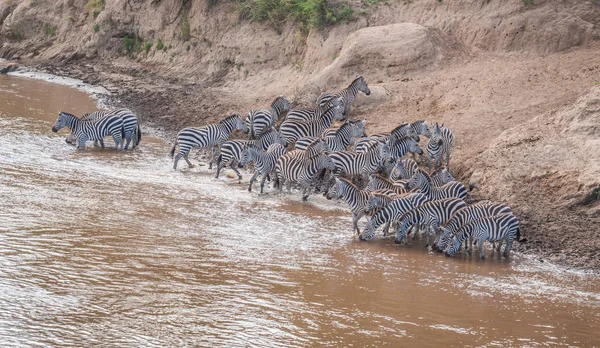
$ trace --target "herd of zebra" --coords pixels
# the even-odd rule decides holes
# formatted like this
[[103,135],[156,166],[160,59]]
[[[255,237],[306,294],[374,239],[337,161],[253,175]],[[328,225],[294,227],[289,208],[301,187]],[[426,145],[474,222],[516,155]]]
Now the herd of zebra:
[[[252,191],[253,183],[261,176],[260,190],[263,194],[266,180],[271,180],[275,189],[281,192],[285,183],[288,193],[295,184],[301,189],[303,201],[312,193],[321,191],[329,199],[339,199],[348,204],[353,216],[353,229],[363,241],[373,238],[379,228],[383,226],[383,236],[387,235],[391,225],[395,230],[395,242],[407,244],[409,233],[425,232],[425,245],[429,247],[431,230],[435,236],[432,247],[451,256],[459,251],[464,241],[466,251],[471,253],[474,240],[478,246],[481,258],[485,258],[484,241],[499,242],[495,247],[499,252],[502,244],[506,241],[503,256],[508,257],[514,238],[520,239],[519,222],[508,205],[486,201],[468,205],[465,201],[469,190],[452,176],[449,169],[453,138],[452,132],[442,124],[421,121],[400,124],[389,132],[367,135],[365,131],[366,120],[349,121],[349,115],[354,100],[359,91],[369,96],[370,90],[363,77],[359,76],[347,88],[335,93],[325,93],[318,98],[315,108],[293,109],[289,100],[282,96],[276,97],[269,110],[251,110],[245,120],[238,114],[231,115],[218,123],[196,128],[185,128],[179,132],[170,153],[174,157],[173,168],[177,169],[178,162],[182,157],[190,167],[194,167],[188,157],[191,149],[198,148],[211,150],[209,170],[216,164],[216,178],[225,166],[229,166],[241,180],[243,175],[237,170],[253,162],[255,172],[250,181],[248,191]],[[100,112],[86,115],[80,119],[64,112],[60,113],[53,130],[57,131],[65,125],[72,130],[71,140],[76,138],[78,147],[85,148],[85,140],[101,140],[106,135],[112,135],[116,145],[122,147],[123,139],[134,140],[134,146],[139,143],[141,132],[137,123],[131,128],[126,108],[110,112]],[[236,129],[248,135],[248,140],[228,140]],[[370,216],[362,233],[357,224],[364,215]],[[428,138],[425,152],[419,146],[420,136]],[[420,168],[417,161],[426,158],[428,170]],[[336,121],[342,122],[339,127],[332,127]]]

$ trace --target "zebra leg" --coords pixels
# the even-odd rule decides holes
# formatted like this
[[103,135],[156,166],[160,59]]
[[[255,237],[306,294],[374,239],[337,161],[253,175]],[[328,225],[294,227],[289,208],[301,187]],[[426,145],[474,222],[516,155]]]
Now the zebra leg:
[[103,139],[98,140],[100,141],[96,140],[94,142],[94,146],[97,147],[98,145],[98,141],[100,144],[101,148],[103,148],[104,150],[105,146]]
[[237,161],[233,160],[230,165],[231,169],[233,169],[236,174],[237,174],[238,178],[238,180],[240,180],[242,179],[242,175],[241,174],[236,167],[237,167]]
[[215,157],[216,152],[216,148],[214,145],[212,148],[212,154],[209,164],[209,168],[207,169],[212,169],[213,161]]
[[512,248],[513,238],[507,235],[506,240],[506,244],[505,249],[503,253],[503,255],[506,259],[507,258],[509,257],[509,254]]
[[189,150],[187,153],[183,154],[183,157],[187,163],[189,168],[192,168],[194,165],[190,162],[188,157],[189,155]]
[[252,190],[253,183],[256,179],[260,173],[257,171],[256,171],[250,180],[249,187],[248,186],[248,191],[251,192]]
[[83,150],[87,149],[86,148],[86,139],[84,138],[78,138],[77,141],[77,148]]
[[362,217],[365,213],[364,214],[364,210],[360,210],[358,213],[353,213],[353,226],[357,233],[357,235],[360,235],[360,230],[358,226],[358,222]]
[[499,243],[497,245],[493,244],[493,249],[494,247],[496,251],[500,252],[502,244],[503,244],[504,240],[505,239],[501,239],[501,240],[497,242]]
[[484,241],[485,243],[485,238],[479,238],[477,242],[480,254],[480,258],[483,259],[485,259],[485,253],[483,247]]
[[268,173],[262,176],[260,187],[261,187],[261,191],[260,192],[261,194],[264,193],[264,188],[265,182],[269,175],[268,174]]
[[383,234],[383,236],[387,236],[388,235],[391,222],[392,221],[387,221],[384,227]]
[[217,168],[215,178],[219,178],[220,172],[225,165],[225,163],[223,162],[221,162],[217,164]]
[[125,140],[126,138],[126,144],[125,142],[124,150],[127,150],[132,139],[131,134],[127,134],[129,135],[126,135]]

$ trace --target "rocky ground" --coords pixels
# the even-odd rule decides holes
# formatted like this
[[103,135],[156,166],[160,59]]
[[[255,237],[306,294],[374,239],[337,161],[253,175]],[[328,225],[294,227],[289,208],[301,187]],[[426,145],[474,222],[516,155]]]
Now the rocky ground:
[[[298,105],[311,105],[320,92],[346,86],[356,74],[364,75],[372,91],[371,97],[358,96],[351,118],[366,119],[369,133],[388,130],[403,121],[425,120],[443,122],[454,131],[456,143],[451,165],[452,172],[463,181],[480,187],[473,196],[503,201],[511,205],[520,217],[527,242],[517,245],[519,251],[534,253],[544,259],[582,268],[600,270],[600,79],[599,7],[590,2],[566,1],[559,3],[538,0],[535,6],[525,7],[521,1],[502,3],[459,0],[439,6],[434,2],[394,2],[370,10],[356,21],[300,37],[290,22],[280,35],[264,24],[240,22],[229,14],[228,2],[211,10],[192,5],[189,12],[194,46],[173,38],[170,51],[125,57],[118,52],[118,34],[130,30],[132,17],[143,37],[176,35],[177,30],[147,10],[154,6],[174,13],[175,4],[138,2],[139,12],[118,11],[123,2],[108,6],[98,17],[100,33],[88,33],[80,46],[75,45],[76,32],[61,27],[59,37],[49,45],[47,37],[32,36],[30,41],[6,41],[0,48],[0,56],[59,75],[69,76],[103,86],[112,92],[113,103],[133,108],[142,118],[172,135],[184,126],[209,124],[231,113],[245,114],[251,108],[267,106],[277,95],[284,94]],[[41,18],[37,11],[18,4],[13,11],[25,18]],[[3,30],[6,34],[8,18],[13,28],[19,23],[14,14],[4,19]],[[88,17],[77,17],[76,22],[91,25]]]

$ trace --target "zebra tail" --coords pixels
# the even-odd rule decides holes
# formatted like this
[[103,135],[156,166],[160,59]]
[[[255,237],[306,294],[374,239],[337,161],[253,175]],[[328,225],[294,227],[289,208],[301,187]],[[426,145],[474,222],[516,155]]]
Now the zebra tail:
[[141,128],[138,122],[136,129],[136,145],[139,145],[140,141],[141,143],[142,133]]
[[176,142],[178,141],[176,141],[173,146],[170,152],[170,157],[173,158],[174,156],[175,150],[178,143]]
[[254,123],[254,117],[251,117],[250,119],[250,123],[249,138],[250,140],[254,140],[255,138],[253,123]]

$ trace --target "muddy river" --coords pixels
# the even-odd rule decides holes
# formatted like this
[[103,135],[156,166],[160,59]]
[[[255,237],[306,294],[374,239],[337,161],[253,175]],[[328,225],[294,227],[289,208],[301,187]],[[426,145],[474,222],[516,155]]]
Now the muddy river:
[[394,245],[393,240],[356,241],[352,236],[350,216],[345,207],[314,196],[305,204],[300,197],[250,194],[246,190],[247,172],[241,184],[229,178],[214,179],[206,167],[173,172],[168,144],[158,138],[144,137],[138,150],[126,152],[89,147],[84,153],[65,143],[66,130],[52,134],[51,127],[59,109],[79,114],[96,109],[96,101],[77,89],[26,78],[0,75],[0,346],[203,346],[207,347],[384,346],[591,346],[600,344],[600,278],[561,268],[516,254],[509,262],[489,257],[483,262],[466,256],[451,258],[428,252],[417,239],[410,247]]

